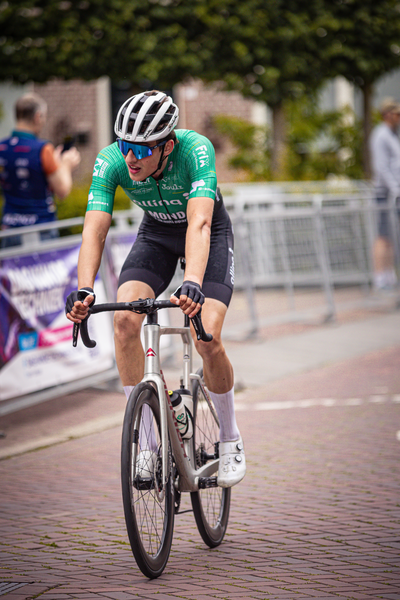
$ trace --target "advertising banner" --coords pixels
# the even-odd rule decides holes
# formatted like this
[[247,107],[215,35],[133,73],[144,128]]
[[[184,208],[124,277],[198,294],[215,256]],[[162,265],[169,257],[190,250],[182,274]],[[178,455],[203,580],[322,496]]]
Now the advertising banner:
[[[5,400],[68,382],[111,369],[114,364],[114,346],[110,316],[107,312],[93,316],[89,322],[90,336],[98,342],[95,348],[87,349],[79,339],[77,348],[72,347],[72,324],[66,318],[64,309],[66,298],[70,292],[77,289],[77,266],[79,245],[0,260],[0,400]],[[96,303],[107,301],[103,282],[99,276],[96,281]]]
[[130,251],[134,242],[135,242],[137,235],[135,231],[126,231],[110,230],[109,234],[107,238],[103,258],[103,263],[106,267],[107,271],[107,280],[109,283],[111,289],[109,291],[113,296],[113,301],[116,301],[119,275],[124,262]]

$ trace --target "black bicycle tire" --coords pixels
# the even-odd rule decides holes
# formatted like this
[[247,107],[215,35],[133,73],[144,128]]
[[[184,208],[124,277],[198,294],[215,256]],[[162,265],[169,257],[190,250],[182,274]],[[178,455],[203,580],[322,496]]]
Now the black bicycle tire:
[[[191,493],[191,501],[196,524],[199,532],[205,544],[212,548],[216,547],[220,545],[225,535],[228,524],[230,507],[231,493],[231,488],[211,487]],[[192,440],[194,446],[193,451],[195,456],[198,448],[199,438],[201,434],[196,421],[198,414],[198,393],[199,384],[195,379],[193,386],[193,416],[194,430]],[[219,505],[218,516],[214,513],[214,523],[209,523],[210,519],[207,515],[208,511],[205,506],[206,499],[212,496],[213,500],[212,504],[215,506]],[[219,430],[217,425],[215,424],[214,436],[216,437],[215,442],[219,441]],[[196,373],[203,377],[203,371],[201,367]]]
[[[168,560],[172,543],[174,520],[174,502],[172,473],[170,473],[166,486],[165,501],[165,510],[160,547],[155,555],[150,554],[146,549],[142,539],[143,535],[139,524],[140,518],[137,517],[138,505],[132,502],[132,496],[135,492],[132,480],[131,469],[133,441],[133,423],[139,409],[145,401],[151,407],[158,429],[160,425],[160,416],[158,394],[150,383],[139,383],[134,389],[129,398],[126,408],[122,431],[121,456],[121,477],[123,504],[127,532],[133,554],[139,568],[146,577],[152,579],[160,576],[165,568]],[[148,490],[146,495],[151,496]],[[145,519],[151,522],[152,519]]]

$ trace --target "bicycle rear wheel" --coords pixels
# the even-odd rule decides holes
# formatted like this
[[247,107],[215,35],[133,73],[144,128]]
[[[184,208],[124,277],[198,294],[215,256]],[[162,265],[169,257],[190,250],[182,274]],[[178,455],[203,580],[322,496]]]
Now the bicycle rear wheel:
[[[227,528],[229,515],[231,494],[231,488],[211,487],[191,493],[191,499],[195,520],[200,534],[204,542],[210,547],[216,547],[222,542]],[[217,457],[219,437],[219,426],[215,414],[215,409],[211,410],[198,382],[195,380],[193,386],[193,413],[194,431],[192,440],[194,455],[196,459],[196,469]],[[202,377],[204,372],[200,368],[197,373]]]
[[174,518],[174,502],[171,457],[169,461],[166,484],[162,485],[162,476],[160,419],[159,398],[153,386],[147,383],[140,383],[134,389],[127,404],[122,431],[121,466],[122,495],[126,525],[132,551],[140,570],[149,578],[155,578],[161,575],[167,563],[172,542]]

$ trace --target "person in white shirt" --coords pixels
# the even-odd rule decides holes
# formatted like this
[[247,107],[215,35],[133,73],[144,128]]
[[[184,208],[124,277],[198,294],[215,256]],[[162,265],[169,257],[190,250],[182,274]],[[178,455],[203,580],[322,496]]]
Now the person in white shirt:
[[400,197],[400,141],[397,132],[400,122],[400,104],[390,97],[381,102],[380,111],[382,118],[382,122],[374,128],[370,140],[370,145],[373,175],[377,202],[383,205],[384,210],[378,212],[378,236],[373,246],[374,269],[374,284],[376,289],[389,289],[397,286],[397,278],[394,264],[393,239],[394,232],[391,231],[390,215],[388,209],[392,202],[399,201]]

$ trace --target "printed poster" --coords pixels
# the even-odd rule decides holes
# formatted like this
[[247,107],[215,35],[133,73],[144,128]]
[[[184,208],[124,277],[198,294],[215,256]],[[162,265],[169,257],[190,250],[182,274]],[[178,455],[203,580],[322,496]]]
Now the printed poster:
[[[110,313],[95,314],[89,321],[89,334],[98,343],[94,349],[85,348],[80,338],[76,348],[72,347],[72,324],[65,317],[65,300],[70,292],[77,289],[77,264],[79,250],[78,246],[4,259],[0,260],[0,400],[5,400],[65,383],[111,369],[114,364],[114,347]],[[99,276],[96,281],[96,303],[107,301],[103,282]]]

